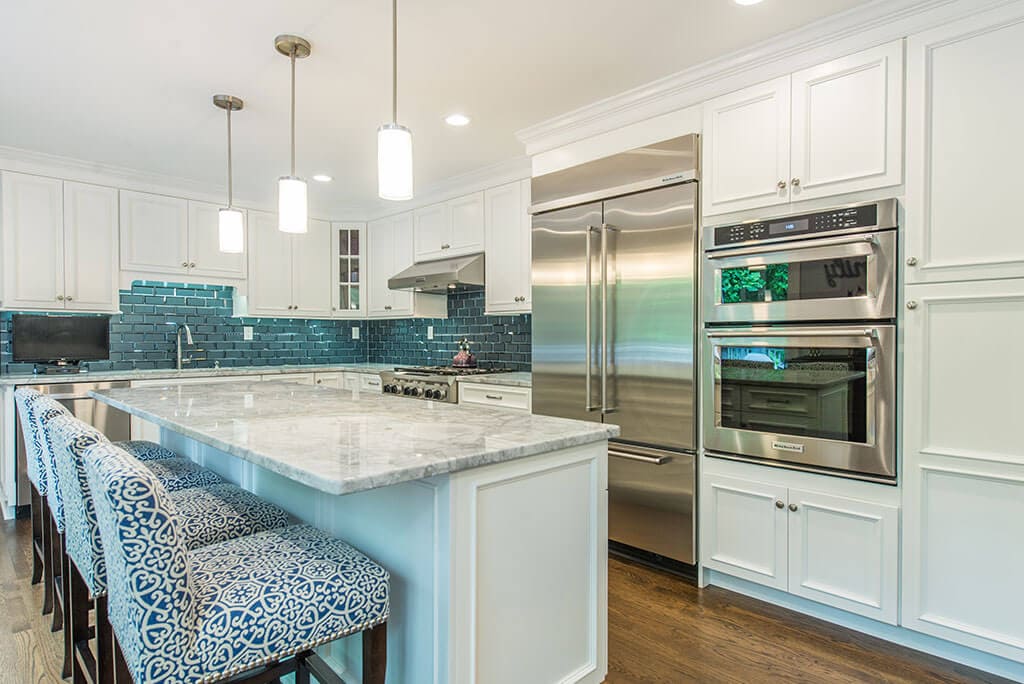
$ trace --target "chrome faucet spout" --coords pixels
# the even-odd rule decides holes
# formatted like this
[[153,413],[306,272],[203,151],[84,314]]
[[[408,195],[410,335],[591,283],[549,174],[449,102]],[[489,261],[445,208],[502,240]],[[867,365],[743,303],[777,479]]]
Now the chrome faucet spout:
[[176,333],[176,366],[177,370],[181,370],[183,365],[182,350],[182,341],[181,334],[184,330],[186,337],[186,343],[189,345],[193,345],[194,343],[191,331],[188,325],[182,324],[178,326]]

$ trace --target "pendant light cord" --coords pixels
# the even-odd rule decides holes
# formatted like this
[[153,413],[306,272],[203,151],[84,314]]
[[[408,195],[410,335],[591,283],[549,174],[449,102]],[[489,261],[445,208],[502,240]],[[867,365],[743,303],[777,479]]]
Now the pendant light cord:
[[393,113],[392,122],[397,124],[397,34],[397,0],[393,0],[393,89]]
[[227,146],[228,186],[228,207],[230,210],[233,206],[232,160],[232,140],[231,117],[233,106],[233,102],[229,99],[227,110],[227,132],[228,142]]
[[295,73],[296,47],[293,46],[290,53],[291,71],[291,176],[295,177],[296,174],[295,169]]

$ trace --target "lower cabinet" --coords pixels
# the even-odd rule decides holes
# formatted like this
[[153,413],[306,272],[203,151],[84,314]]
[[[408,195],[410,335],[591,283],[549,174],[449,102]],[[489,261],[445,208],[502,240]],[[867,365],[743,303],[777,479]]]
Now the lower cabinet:
[[348,372],[330,372],[326,373],[317,373],[315,377],[315,384],[336,389],[361,390],[372,393],[381,393],[381,386],[380,374],[370,373]]
[[466,404],[472,404],[528,411],[531,411],[531,389],[526,387],[459,382],[459,403]]
[[773,483],[705,473],[702,493],[701,554],[704,567],[894,625],[898,616],[898,592],[899,506]]

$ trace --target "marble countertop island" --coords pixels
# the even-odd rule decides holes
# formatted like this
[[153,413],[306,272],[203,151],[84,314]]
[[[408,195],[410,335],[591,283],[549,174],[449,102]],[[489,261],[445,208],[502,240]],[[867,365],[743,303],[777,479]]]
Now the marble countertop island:
[[353,363],[270,365],[258,366],[227,366],[219,368],[153,369],[111,371],[87,371],[79,373],[44,374],[22,373],[0,374],[0,386],[7,386],[107,381],[164,379],[168,380],[244,376],[263,376],[308,373],[346,372],[376,374],[383,370],[393,370],[395,363],[355,362]]
[[425,401],[411,401],[386,395],[280,382],[241,382],[100,390],[90,393],[98,400],[133,415],[328,494],[346,494],[507,461],[609,439],[619,433],[615,426],[491,409]]

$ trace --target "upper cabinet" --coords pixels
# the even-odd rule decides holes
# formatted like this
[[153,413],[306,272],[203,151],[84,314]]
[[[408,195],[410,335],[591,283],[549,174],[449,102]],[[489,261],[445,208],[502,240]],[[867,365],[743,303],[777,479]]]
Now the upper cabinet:
[[374,318],[447,317],[447,297],[443,295],[433,295],[400,290],[390,290],[387,280],[414,263],[414,217],[412,212],[401,214],[367,223],[367,250],[369,255],[366,302],[368,316]]
[[482,252],[484,248],[484,192],[479,192],[418,209],[413,212],[414,232],[414,262],[427,261]]
[[365,230],[365,223],[333,223],[331,227],[331,252],[333,256],[332,273],[332,315],[338,318],[360,318],[366,316],[366,286],[364,282]]
[[509,314],[529,312],[531,308],[531,223],[528,211],[530,200],[530,180],[523,180],[486,190],[484,194],[485,224],[485,314]]
[[1020,74],[1024,66],[1024,15],[1019,5],[981,13],[908,38],[907,107],[906,282],[915,283],[1024,277],[1024,234],[1017,204],[1021,177],[1018,161],[1024,154],[1024,132],[1018,119],[1024,107],[1024,91],[1020,86]]
[[0,201],[2,209],[3,278],[2,305],[6,309],[64,310],[114,312],[119,308],[117,285],[117,190],[109,188],[23,174],[4,172],[0,185]]
[[703,145],[703,215],[714,215],[897,185],[902,182],[902,95],[903,41],[896,41],[712,100],[704,106]]
[[331,228],[327,221],[309,220],[309,231],[305,234],[289,234],[279,231],[276,215],[263,212],[249,211],[248,259],[250,276],[247,312],[252,316],[326,318],[331,316]]
[[213,280],[230,279],[242,279],[246,277],[246,257],[238,254],[223,254],[219,250],[217,205],[145,193],[122,191],[120,204],[121,218],[121,269],[129,272],[194,276]]

